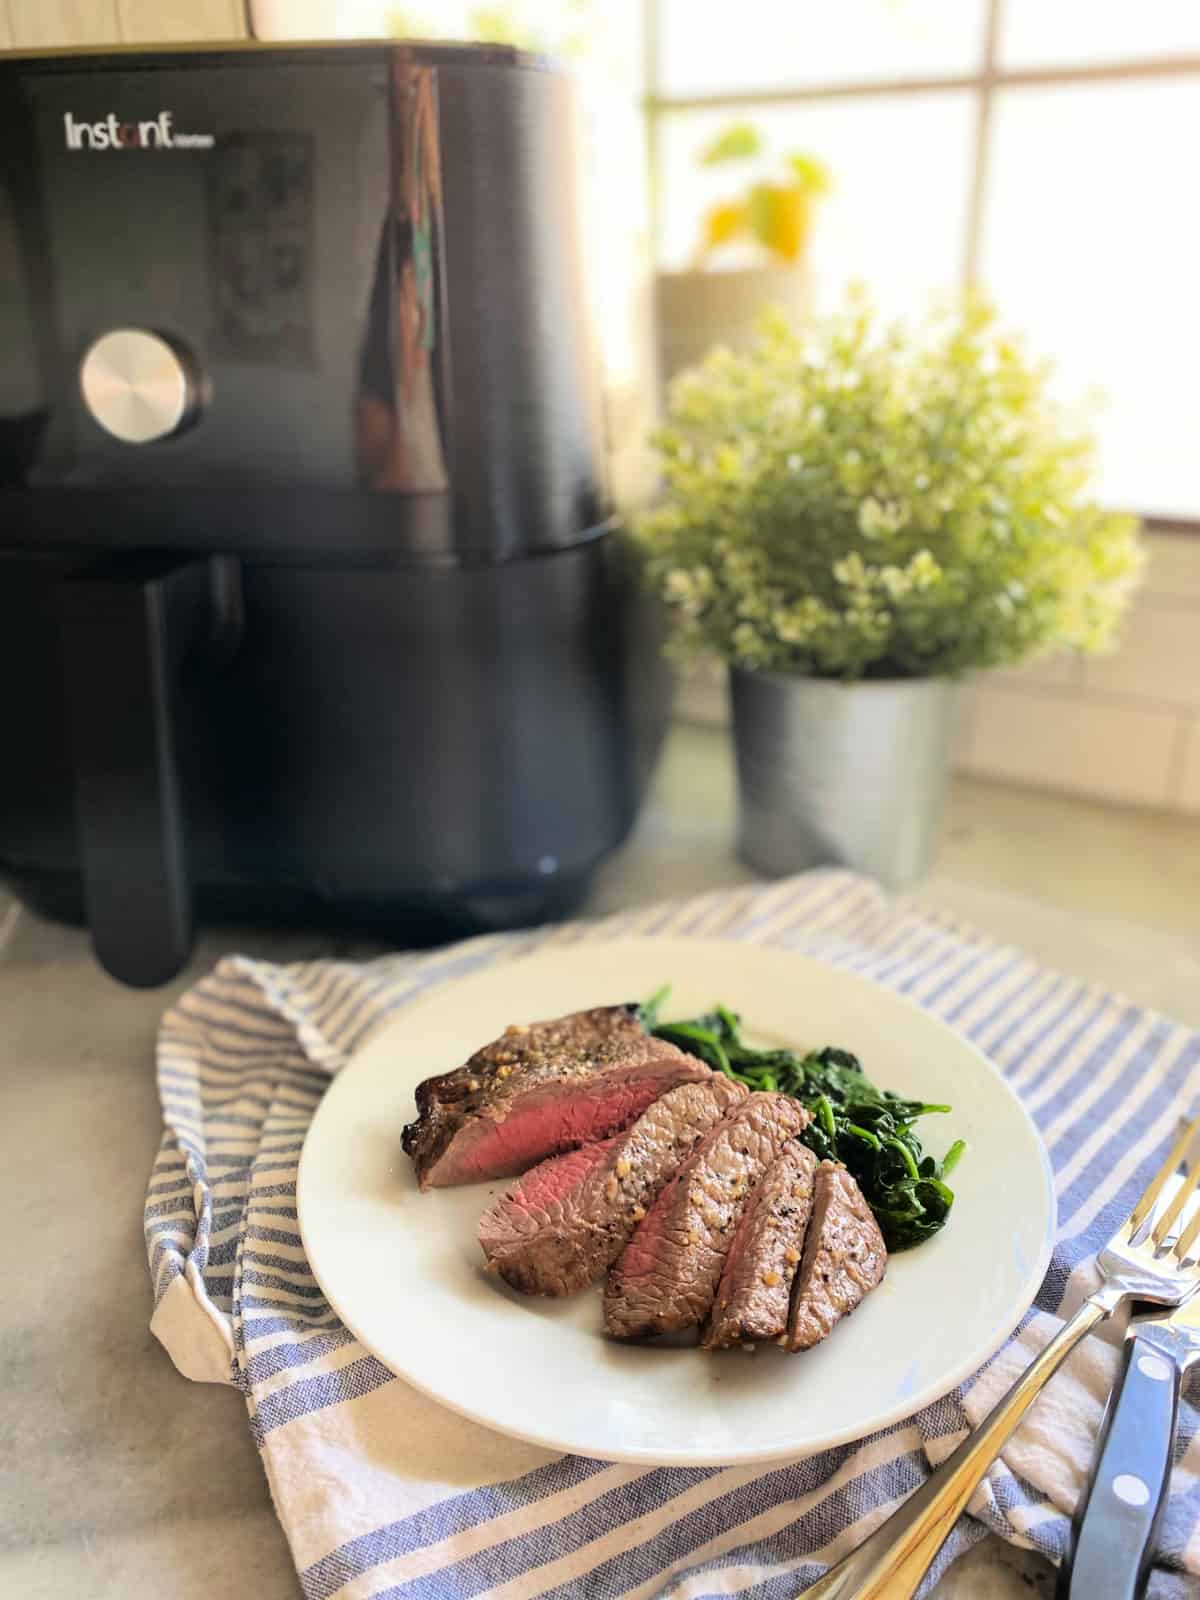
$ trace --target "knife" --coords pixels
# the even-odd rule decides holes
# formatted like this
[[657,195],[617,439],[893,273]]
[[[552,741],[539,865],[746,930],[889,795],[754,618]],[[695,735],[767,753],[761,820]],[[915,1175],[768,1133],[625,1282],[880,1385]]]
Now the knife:
[[1131,1324],[1124,1343],[1123,1366],[1109,1399],[1100,1434],[1099,1451],[1091,1481],[1076,1513],[1073,1549],[1061,1570],[1057,1592],[1060,1600],[1138,1600],[1146,1586],[1169,1487],[1180,1392],[1186,1371],[1200,1359],[1200,1297],[1194,1296],[1170,1313],[1139,1318]]

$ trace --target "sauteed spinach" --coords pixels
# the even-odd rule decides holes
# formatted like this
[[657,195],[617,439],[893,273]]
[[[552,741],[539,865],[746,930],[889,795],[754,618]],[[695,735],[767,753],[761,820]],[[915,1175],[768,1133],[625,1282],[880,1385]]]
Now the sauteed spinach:
[[922,1116],[951,1111],[949,1106],[908,1099],[874,1086],[855,1055],[831,1046],[801,1056],[787,1049],[755,1049],[743,1043],[741,1019],[720,1003],[704,1015],[686,1021],[664,1022],[659,1018],[670,989],[665,987],[638,1009],[646,1030],[690,1053],[752,1089],[778,1091],[797,1097],[813,1116],[801,1137],[819,1158],[842,1161],[856,1179],[879,1224],[889,1252],[923,1243],[946,1224],[955,1198],[945,1180],[966,1148],[963,1140],[953,1143],[940,1163],[925,1153],[912,1124]]

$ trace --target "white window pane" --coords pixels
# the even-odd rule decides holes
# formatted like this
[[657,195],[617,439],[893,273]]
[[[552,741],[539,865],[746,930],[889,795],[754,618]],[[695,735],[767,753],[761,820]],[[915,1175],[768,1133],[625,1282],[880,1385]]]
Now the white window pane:
[[[886,315],[909,314],[926,309],[931,295],[954,288],[961,273],[972,142],[973,98],[967,92],[947,91],[927,96],[894,96],[765,108],[749,116],[774,158],[798,151],[820,157],[832,171],[833,191],[820,202],[806,255],[818,307],[837,303],[850,281],[865,281]],[[689,265],[707,205],[742,193],[755,174],[738,166],[700,167],[698,155],[730,121],[729,114],[706,110],[663,114],[659,146],[660,265],[674,271]]]
[[732,9],[726,0],[648,0],[660,8],[658,92],[667,95],[691,95],[760,89],[792,88],[841,81],[863,81],[964,74],[980,67],[983,0],[826,0],[740,0]]
[[368,38],[386,36],[390,33],[388,0],[251,0],[250,15],[255,37],[264,41]]
[[1010,68],[1097,64],[1200,52],[1200,6],[1193,0],[1053,0],[1004,0],[999,52],[1001,65]]
[[1109,503],[1147,512],[1200,513],[1200,335],[1196,285],[1200,284],[1200,214],[1195,207],[1191,152],[1200,147],[1200,87],[1191,79],[1005,91],[997,96],[990,184],[983,236],[982,276],[1006,320],[1027,334],[1033,348],[1055,360],[1061,395],[1073,402],[1101,388],[1104,406],[1090,419],[1100,438],[1100,492]]

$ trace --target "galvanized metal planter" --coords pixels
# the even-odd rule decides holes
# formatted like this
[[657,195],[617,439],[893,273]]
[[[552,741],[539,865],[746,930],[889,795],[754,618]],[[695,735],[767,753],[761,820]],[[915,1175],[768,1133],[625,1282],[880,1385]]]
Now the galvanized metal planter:
[[730,668],[734,736],[739,784],[739,853],[746,862],[767,875],[783,875],[821,864],[842,864],[875,878],[891,889],[918,879],[930,866],[935,852],[957,721],[957,684],[945,678],[883,680],[849,683]]

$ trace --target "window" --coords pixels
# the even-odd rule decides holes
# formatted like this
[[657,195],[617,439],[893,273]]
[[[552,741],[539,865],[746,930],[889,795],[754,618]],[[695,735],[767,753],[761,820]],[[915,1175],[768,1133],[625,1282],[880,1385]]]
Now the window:
[[691,259],[702,215],[731,185],[729,170],[699,165],[699,153],[731,121],[752,121],[770,150],[809,152],[829,164],[835,184],[814,226],[808,261],[817,308],[836,303],[849,280],[863,279],[886,314],[917,314],[937,295],[974,282],[994,299],[1003,318],[1055,365],[1057,393],[1066,406],[1083,409],[1099,440],[1097,492],[1109,503],[1153,516],[1200,521],[1200,208],[1195,204],[1194,151],[1200,148],[1200,6],[1177,0],[840,0],[836,6],[809,1],[646,0],[648,100],[659,265],[680,270]]

